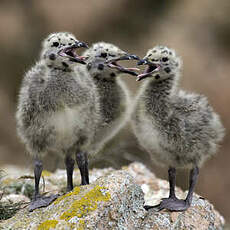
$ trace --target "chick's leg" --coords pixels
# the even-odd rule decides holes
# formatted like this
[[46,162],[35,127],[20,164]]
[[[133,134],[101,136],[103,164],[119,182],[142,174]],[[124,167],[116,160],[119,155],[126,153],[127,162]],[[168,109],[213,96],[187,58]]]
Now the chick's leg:
[[39,184],[43,168],[43,166],[42,162],[39,158],[35,158],[34,163],[34,172],[35,184],[35,188],[34,197],[29,206],[29,211],[32,211],[38,208],[45,207],[52,203],[58,196],[59,195],[52,195],[45,197],[46,196],[41,196],[39,190]]
[[66,170],[67,176],[67,192],[71,191],[73,188],[73,175],[74,165],[75,163],[71,156],[67,155],[65,159]]
[[[169,198],[163,199],[162,199],[161,203],[155,206],[149,206],[145,209],[147,210],[151,208],[153,208],[157,211],[159,211],[163,209],[166,209],[170,211],[183,211],[187,210],[190,206],[192,202],[193,193],[197,180],[199,172],[199,169],[196,165],[190,172],[189,186],[189,190],[187,196],[185,200],[180,199],[176,198],[174,190],[175,186],[175,180],[173,179],[174,177],[173,175],[174,173],[170,172],[170,168],[169,171],[169,176],[170,189],[170,193]],[[170,175],[171,173],[172,173],[172,175]]]
[[77,152],[76,154],[76,158],[77,164],[79,168],[81,176],[81,185],[85,185],[89,184],[89,180],[88,163],[88,154],[85,152]]

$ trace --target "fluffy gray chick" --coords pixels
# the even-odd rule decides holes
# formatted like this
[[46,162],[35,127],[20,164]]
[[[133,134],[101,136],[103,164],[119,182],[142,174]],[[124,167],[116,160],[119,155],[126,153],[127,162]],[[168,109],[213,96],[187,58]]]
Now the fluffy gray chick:
[[76,55],[76,49],[80,47],[86,47],[86,44],[77,40],[71,33],[63,32],[50,34],[43,42],[40,60],[25,74],[20,91],[16,116],[18,133],[21,139],[25,144],[28,151],[34,158],[35,192],[34,199],[31,203],[29,209],[31,211],[37,208],[50,204],[57,196],[53,195],[49,197],[41,197],[39,193],[39,183],[43,167],[42,164],[42,157],[51,151],[59,154],[65,158],[67,174],[67,191],[73,188],[72,178],[74,166],[74,161],[71,156],[76,153],[76,160],[82,176],[82,184],[89,184],[88,171],[88,164],[86,152],[87,147],[94,135],[94,131],[96,126],[95,119],[91,119],[97,111],[96,97],[92,91],[93,85],[88,85],[81,79],[83,79],[78,72],[72,70],[76,65],[85,64],[84,57]]
[[[178,82],[182,65],[181,59],[176,55],[175,51],[163,46],[157,46],[149,50],[143,60],[139,62],[139,65],[143,64],[148,66],[145,71],[137,77],[137,80],[143,80],[144,82],[139,91],[136,101],[135,109],[132,116],[132,123],[134,131],[140,145],[149,152],[151,157],[157,164],[161,164],[169,167],[168,174],[169,178],[170,190],[169,198],[164,199],[159,205],[154,207],[158,210],[167,209],[171,211],[181,211],[185,210],[191,205],[194,188],[197,181],[199,170],[203,162],[217,151],[218,143],[224,138],[224,129],[218,116],[208,103],[207,98],[201,95],[186,92],[178,88]],[[176,198],[175,193],[176,168],[186,167],[191,169],[190,174],[189,191],[185,200],[180,200]],[[154,206],[145,206],[146,210]]]
[[125,73],[137,76],[135,72],[138,68],[128,68],[121,66],[120,61],[125,60],[138,59],[136,55],[131,55],[120,49],[116,46],[112,44],[103,42],[99,42],[94,44],[87,50],[83,54],[83,56],[88,56],[87,62],[87,66],[80,66],[76,69],[80,69],[87,68],[85,70],[93,81],[98,93],[98,99],[100,106],[100,111],[99,118],[100,122],[96,132],[95,139],[92,146],[90,152],[95,153],[99,151],[104,145],[107,142],[119,132],[119,131],[124,125],[126,121],[129,116],[130,106],[130,100],[128,88],[125,83],[118,77]]

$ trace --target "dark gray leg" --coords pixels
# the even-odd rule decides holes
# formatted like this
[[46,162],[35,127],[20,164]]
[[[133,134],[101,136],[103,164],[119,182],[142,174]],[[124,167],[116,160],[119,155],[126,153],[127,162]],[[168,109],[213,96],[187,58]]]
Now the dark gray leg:
[[65,159],[66,170],[67,174],[67,192],[71,191],[73,188],[73,174],[74,166],[75,162],[74,161],[71,157],[72,156],[67,155]]
[[174,198],[176,197],[175,194],[176,176],[176,169],[172,167],[170,167],[168,171],[168,176],[170,188],[169,198]]
[[55,200],[58,196],[59,195],[52,195],[48,197],[41,197],[39,191],[39,184],[43,168],[43,165],[41,160],[37,158],[35,158],[34,163],[34,168],[35,186],[34,198],[33,200],[30,204],[29,207],[29,211],[32,211],[38,208],[45,207],[47,206]]
[[35,159],[34,162],[34,170],[35,186],[34,199],[38,198],[40,196],[39,189],[39,184],[43,168],[43,165],[41,160],[39,159]]
[[189,190],[187,196],[185,200],[181,200],[176,198],[174,189],[175,187],[175,180],[172,178],[175,178],[174,173],[175,175],[174,170],[170,170],[169,168],[169,175],[170,189],[170,193],[169,198],[163,199],[161,203],[160,204],[153,207],[150,207],[146,209],[155,208],[156,211],[159,211],[163,209],[166,209],[170,211],[183,211],[187,210],[190,206],[192,202],[193,190],[194,192],[195,184],[196,184],[199,172],[199,168],[197,166],[193,168],[190,173],[189,186]]
[[197,166],[195,167],[190,171],[189,186],[189,190],[187,196],[185,200],[188,205],[190,206],[192,202],[192,199],[195,186],[196,185],[199,173],[199,169]]
[[77,152],[76,155],[76,159],[78,167],[80,171],[81,177],[81,185],[85,185],[89,184],[89,180],[88,163],[88,157],[87,153],[83,152]]
[[[163,198],[164,203],[166,202],[170,202],[177,199],[175,195],[175,191],[176,177],[176,169],[172,167],[171,166],[168,170],[168,176],[170,189],[169,194],[169,198]],[[162,209],[163,209],[162,206],[162,201],[159,205],[153,206],[149,206],[147,205],[143,207],[147,210],[148,210],[152,208],[157,208],[158,211]]]

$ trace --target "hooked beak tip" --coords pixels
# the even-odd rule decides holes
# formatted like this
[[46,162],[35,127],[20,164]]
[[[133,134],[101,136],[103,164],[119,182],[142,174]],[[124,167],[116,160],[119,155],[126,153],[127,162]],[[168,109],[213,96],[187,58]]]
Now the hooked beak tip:
[[140,60],[140,58],[136,55],[134,55],[130,54],[129,57],[129,59]]
[[139,65],[146,65],[147,63],[147,61],[145,60],[141,60],[136,64]]
[[86,44],[88,43],[83,42],[79,42],[75,45],[77,45],[77,47],[89,48],[90,47]]

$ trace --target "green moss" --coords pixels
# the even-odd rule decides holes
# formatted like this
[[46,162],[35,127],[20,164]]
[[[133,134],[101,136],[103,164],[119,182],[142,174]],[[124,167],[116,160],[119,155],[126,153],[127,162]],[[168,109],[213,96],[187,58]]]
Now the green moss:
[[62,214],[59,218],[67,221],[71,219],[72,217],[76,216],[79,218],[83,217],[88,213],[97,209],[97,203],[101,201],[106,201],[110,200],[110,195],[107,191],[106,193],[102,192],[107,188],[96,185],[92,190],[91,190],[87,193],[79,200],[74,201],[69,209],[63,213]]
[[49,230],[51,228],[55,228],[58,223],[58,221],[56,220],[47,220],[45,221],[38,226],[37,230]]
[[74,195],[78,195],[80,191],[80,187],[75,187],[73,191],[66,194],[60,197],[54,201],[54,204],[58,204],[59,202],[63,200],[67,197]]

